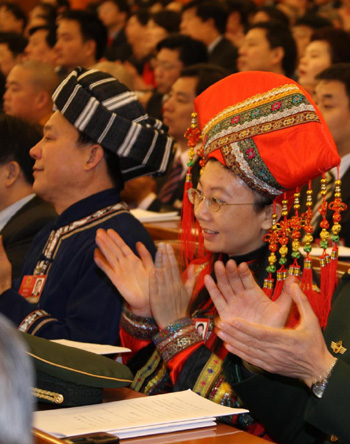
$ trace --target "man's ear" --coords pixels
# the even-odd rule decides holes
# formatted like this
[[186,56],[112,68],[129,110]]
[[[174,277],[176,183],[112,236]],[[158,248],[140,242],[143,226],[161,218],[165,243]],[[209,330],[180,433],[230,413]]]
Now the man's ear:
[[51,95],[48,92],[44,91],[39,91],[35,99],[37,104],[38,109],[42,109],[45,108],[51,99]]
[[[262,225],[261,224],[262,229],[268,231],[272,226],[272,215],[274,211],[273,204],[267,206],[261,211],[263,212],[263,216]],[[277,215],[277,221],[280,220],[282,213],[282,209],[281,205],[277,203],[276,206],[275,211]]]
[[275,65],[282,65],[282,61],[284,57],[285,53],[283,47],[278,46],[280,47],[273,48],[273,61]]
[[95,56],[96,52],[96,42],[93,40],[88,40],[85,42],[86,54],[89,56]]
[[95,144],[88,147],[88,156],[85,165],[85,170],[88,171],[93,169],[97,167],[101,162],[104,157],[104,151],[101,145],[97,144]]
[[6,169],[7,171],[5,184],[8,187],[12,186],[16,181],[21,173],[21,169],[19,164],[15,161],[11,161],[6,165]]

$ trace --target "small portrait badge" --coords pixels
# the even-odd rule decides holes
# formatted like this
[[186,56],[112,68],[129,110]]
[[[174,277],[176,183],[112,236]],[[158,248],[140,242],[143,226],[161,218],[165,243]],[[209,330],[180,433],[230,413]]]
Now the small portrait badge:
[[332,351],[336,354],[341,353],[339,354],[343,354],[348,350],[342,345],[342,341],[341,340],[337,342],[332,341],[331,343],[331,347]]
[[33,303],[37,303],[43,290],[46,278],[46,275],[40,275],[36,276],[32,275],[25,275],[22,280],[21,286],[20,287],[19,292],[23,297],[27,299],[27,301]]
[[204,340],[205,340],[207,335],[209,324],[209,319],[207,318],[194,318],[193,320],[195,327],[197,330],[197,331],[202,338]]

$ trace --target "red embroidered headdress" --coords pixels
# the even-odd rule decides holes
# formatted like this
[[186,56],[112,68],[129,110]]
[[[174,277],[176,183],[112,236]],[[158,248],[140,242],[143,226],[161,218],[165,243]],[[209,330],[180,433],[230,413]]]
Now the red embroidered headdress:
[[[252,188],[258,192],[282,203],[282,218],[280,222],[273,218],[273,226],[266,238],[269,242],[270,254],[269,276],[264,286],[272,292],[273,274],[276,270],[276,250],[281,254],[278,279],[282,282],[288,271],[283,268],[286,261],[288,238],[292,238],[292,255],[295,259],[292,269],[296,275],[299,269],[297,261],[302,226],[306,233],[306,256],[303,279],[305,292],[312,285],[310,252],[312,239],[312,228],[310,223],[312,215],[311,189],[308,193],[308,212],[299,215],[299,188],[340,163],[339,155],[329,130],[320,112],[307,92],[292,80],[281,75],[267,72],[241,72],[227,77],[213,85],[196,98],[195,103],[202,140],[201,154],[204,160],[214,157],[234,172]],[[336,181],[335,215],[332,240],[336,243],[339,230],[339,215],[342,208],[340,190],[340,181]],[[288,220],[288,197],[294,193],[295,216]],[[324,223],[324,247],[328,246],[328,230]],[[329,297],[335,282],[335,277],[333,283],[323,288]],[[280,289],[276,288],[274,293],[278,296]]]

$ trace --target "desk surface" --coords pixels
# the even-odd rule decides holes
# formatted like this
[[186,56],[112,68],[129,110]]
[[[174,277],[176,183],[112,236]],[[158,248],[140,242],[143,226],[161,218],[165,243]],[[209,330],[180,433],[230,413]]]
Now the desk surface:
[[144,225],[147,230],[154,241],[161,240],[175,240],[179,239],[180,227],[181,221],[167,221],[169,222],[146,223]]
[[[212,427],[180,432],[142,437],[138,438],[126,439],[121,440],[122,443],[129,444],[165,444],[172,443],[195,444],[221,444],[225,441],[225,444],[263,444],[269,442],[224,424],[219,424],[215,427]],[[145,396],[126,388],[120,389],[108,389],[104,391],[104,402],[109,402],[119,400]],[[55,438],[47,434],[34,429],[34,440],[35,444],[64,444],[63,440]]]

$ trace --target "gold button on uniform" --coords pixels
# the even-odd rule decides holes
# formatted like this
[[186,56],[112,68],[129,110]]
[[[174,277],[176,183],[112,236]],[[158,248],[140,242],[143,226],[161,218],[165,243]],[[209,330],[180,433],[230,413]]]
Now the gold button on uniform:
[[333,442],[337,442],[338,441],[338,437],[334,435],[331,435],[330,439],[332,443]]

